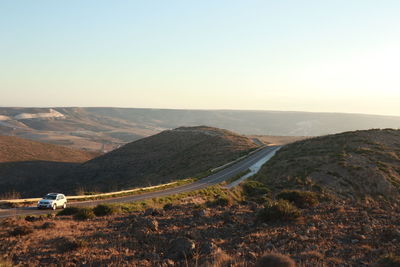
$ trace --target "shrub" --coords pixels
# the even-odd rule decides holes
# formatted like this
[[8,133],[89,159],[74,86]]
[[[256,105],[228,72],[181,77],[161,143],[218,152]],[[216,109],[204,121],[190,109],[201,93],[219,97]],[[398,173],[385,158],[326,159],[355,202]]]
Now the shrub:
[[62,210],[57,213],[57,216],[65,216],[74,215],[78,213],[80,209],[81,208],[75,207],[68,207]]
[[174,206],[170,203],[168,203],[163,206],[163,210],[167,211],[170,210],[174,209]]
[[58,250],[62,252],[66,252],[76,250],[83,247],[86,247],[87,245],[86,241],[79,239],[62,237],[60,240],[57,240],[57,244]]
[[33,232],[33,228],[32,227],[23,225],[24,226],[18,226],[14,228],[14,229],[9,232],[10,235],[15,236],[19,236],[31,234]]
[[379,267],[391,267],[400,266],[400,256],[392,255],[388,255],[384,257],[383,257],[377,262],[376,266]]
[[47,229],[56,228],[56,224],[53,222],[46,222],[39,228],[43,229]]
[[81,208],[74,216],[73,218],[76,220],[86,220],[95,218],[95,215],[92,209],[88,208]]
[[292,221],[300,217],[301,213],[298,209],[289,202],[285,200],[279,200],[277,201],[273,201],[266,203],[264,208],[258,213],[258,218],[259,220],[264,222],[273,221]]
[[243,192],[246,196],[251,197],[263,195],[270,193],[270,191],[267,186],[266,186],[262,183],[256,181],[250,180],[242,184]]
[[118,208],[116,206],[104,204],[98,204],[93,210],[93,211],[96,216],[105,216],[112,215],[118,212]]
[[256,267],[274,266],[275,267],[295,267],[296,265],[294,261],[289,257],[288,256],[276,253],[267,253],[258,260],[255,266]]
[[231,200],[228,197],[224,196],[218,196],[217,198],[212,201],[208,201],[207,204],[207,206],[211,207],[222,206],[228,206],[232,204]]
[[277,199],[283,199],[293,203],[296,206],[300,208],[304,208],[316,206],[319,203],[318,198],[316,193],[308,191],[291,190],[289,191],[283,191],[276,196]]
[[13,266],[13,262],[9,260],[5,259],[1,259],[0,257],[0,267],[11,267]]

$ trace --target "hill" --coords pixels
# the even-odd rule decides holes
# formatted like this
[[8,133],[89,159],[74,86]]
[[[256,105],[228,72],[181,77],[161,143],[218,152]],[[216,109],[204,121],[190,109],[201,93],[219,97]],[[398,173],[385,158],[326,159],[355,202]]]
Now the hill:
[[265,164],[256,177],[256,179],[272,187],[280,189],[287,188],[302,188],[320,191],[326,191],[338,195],[352,198],[367,197],[394,198],[399,200],[400,188],[400,130],[384,129],[386,130],[372,130],[348,132],[305,140],[290,144],[280,150],[272,160]]
[[24,195],[27,193],[43,193],[41,189],[48,186],[52,179],[57,176],[68,171],[71,167],[87,161],[100,154],[76,150],[66,147],[27,140],[15,137],[5,136],[0,136],[0,196],[5,197],[14,197],[18,195],[7,194],[16,191]]
[[93,158],[97,153],[83,151],[72,149],[67,147],[33,141],[11,136],[0,136],[0,163],[9,162],[34,161],[68,162],[74,162],[79,163],[87,161]]
[[80,166],[64,180],[69,181],[64,186],[70,190],[82,187],[88,191],[109,191],[138,186],[154,185],[195,176],[231,161],[257,147],[250,139],[226,130],[203,126],[197,127],[185,127],[164,131],[158,134],[128,144],[120,148],[85,163]]
[[86,150],[107,152],[133,141],[156,134],[162,131],[179,127],[183,125],[188,126],[206,125],[230,130],[240,134],[253,135],[288,136],[317,136],[355,130],[361,130],[373,128],[400,128],[400,117],[356,114],[326,113],[298,112],[263,111],[223,110],[188,110],[117,108],[102,107],[96,108],[74,107],[36,108],[0,107],[0,135],[14,135],[22,138],[63,145]]

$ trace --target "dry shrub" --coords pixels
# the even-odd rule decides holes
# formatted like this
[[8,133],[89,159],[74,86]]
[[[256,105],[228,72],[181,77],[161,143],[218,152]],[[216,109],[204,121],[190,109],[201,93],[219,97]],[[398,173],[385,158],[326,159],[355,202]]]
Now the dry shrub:
[[294,221],[300,217],[301,213],[297,208],[287,201],[285,200],[277,200],[279,201],[274,201],[267,203],[266,204],[264,208],[258,213],[258,220],[263,221],[261,222],[280,221]]
[[377,267],[396,267],[400,266],[400,256],[392,255],[388,255],[383,257],[374,265]]
[[290,190],[286,191],[283,191],[277,195],[277,199],[283,199],[293,203],[293,204],[299,208],[304,208],[313,207],[317,205],[319,203],[318,198],[316,193],[308,191]]
[[95,218],[95,215],[92,209],[88,208],[82,208],[72,217],[76,220],[87,220]]
[[232,265],[236,262],[235,261],[232,257],[221,250],[217,251],[212,257],[212,258],[203,265],[201,266],[208,267],[223,267],[234,266]]
[[12,236],[20,236],[27,235],[33,233],[33,228],[31,226],[21,225],[23,226],[18,226],[16,227],[8,233]]
[[255,266],[256,267],[295,267],[296,265],[294,261],[289,257],[288,256],[276,253],[267,253],[258,260]]
[[102,204],[98,204],[93,210],[94,214],[97,216],[107,216],[112,215],[119,212],[119,210],[116,206],[112,205]]
[[12,267],[14,266],[12,262],[13,261],[11,261],[7,259],[1,259],[0,257],[0,267]]
[[57,216],[68,216],[77,214],[80,210],[80,208],[76,207],[68,207],[62,210],[57,213]]
[[57,247],[59,251],[64,253],[65,252],[77,250],[81,248],[86,247],[87,245],[86,241],[69,237],[63,237],[56,240]]
[[40,225],[40,229],[51,229],[56,228],[56,224],[53,222],[45,222],[41,227]]

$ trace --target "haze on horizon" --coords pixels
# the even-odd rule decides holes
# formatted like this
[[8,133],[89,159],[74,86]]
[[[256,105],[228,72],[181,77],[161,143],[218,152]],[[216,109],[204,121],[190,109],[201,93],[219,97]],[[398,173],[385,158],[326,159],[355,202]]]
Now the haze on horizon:
[[0,106],[105,106],[159,108],[200,109],[294,110],[299,111],[360,113],[400,116],[400,15],[400,2],[393,0],[375,1],[371,0],[335,1],[198,1],[85,1],[17,1],[8,0],[0,2]]

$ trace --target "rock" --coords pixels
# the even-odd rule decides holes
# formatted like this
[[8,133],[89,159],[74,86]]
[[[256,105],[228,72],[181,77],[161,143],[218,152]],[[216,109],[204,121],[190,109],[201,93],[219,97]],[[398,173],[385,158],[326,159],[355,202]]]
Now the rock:
[[192,257],[195,251],[196,247],[195,243],[191,240],[187,238],[183,237],[181,237],[171,241],[169,245],[169,248],[166,255],[169,258],[174,260],[178,260]]

